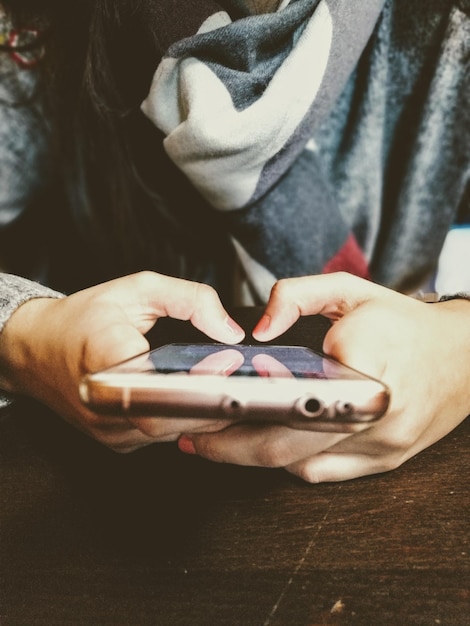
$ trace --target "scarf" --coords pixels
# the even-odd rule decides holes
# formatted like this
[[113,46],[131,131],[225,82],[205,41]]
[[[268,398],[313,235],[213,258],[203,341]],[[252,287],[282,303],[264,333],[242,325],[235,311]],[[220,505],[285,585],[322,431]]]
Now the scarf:
[[330,114],[365,48],[384,4],[384,0],[365,0],[355,4],[340,0],[284,0],[275,8],[272,1],[254,2],[239,0],[160,0],[154,8],[154,23],[158,24],[157,40],[162,52],[161,61],[155,72],[149,94],[142,104],[143,113],[164,133],[164,147],[168,155],[214,209],[230,235],[254,302],[265,302],[274,282],[280,278],[343,270],[369,278],[368,262],[351,229],[334,200],[334,192],[323,169],[313,137],[315,132]]

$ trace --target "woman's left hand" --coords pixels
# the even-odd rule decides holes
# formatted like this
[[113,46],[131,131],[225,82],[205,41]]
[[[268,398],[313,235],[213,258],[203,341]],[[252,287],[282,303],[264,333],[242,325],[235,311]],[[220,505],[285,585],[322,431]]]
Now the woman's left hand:
[[340,481],[394,469],[453,430],[470,412],[470,302],[462,300],[428,304],[345,273],[332,274],[282,280],[275,285],[265,311],[252,334],[257,340],[268,341],[282,334],[302,315],[322,314],[335,322],[326,335],[323,348],[326,353],[347,364],[385,382],[391,390],[391,404],[385,416],[367,430],[352,435],[300,431],[279,425],[263,425],[235,424],[217,433],[182,436],[179,445],[183,451],[196,453],[211,460],[244,465],[282,467],[309,482]]

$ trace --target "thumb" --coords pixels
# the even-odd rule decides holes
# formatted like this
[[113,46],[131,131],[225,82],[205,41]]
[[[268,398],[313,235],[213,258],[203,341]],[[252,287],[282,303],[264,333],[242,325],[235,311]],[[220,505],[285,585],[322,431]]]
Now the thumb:
[[381,291],[392,292],[369,281],[344,272],[327,274],[279,280],[274,286],[264,313],[253,331],[253,336],[260,341],[268,341],[280,335],[290,327],[302,316],[319,314],[334,320],[338,320],[364,302],[377,296]]
[[110,324],[105,333],[103,331],[92,333],[87,337],[82,350],[81,368],[84,373],[99,370],[144,353],[150,349],[150,345],[147,339],[135,328],[131,324],[125,323]]
[[326,333],[323,343],[323,352],[337,361],[377,379],[382,379],[386,369],[385,351],[376,349],[381,344],[376,333],[361,332],[361,328],[368,328],[361,315],[360,309],[357,314],[353,313],[336,322]]

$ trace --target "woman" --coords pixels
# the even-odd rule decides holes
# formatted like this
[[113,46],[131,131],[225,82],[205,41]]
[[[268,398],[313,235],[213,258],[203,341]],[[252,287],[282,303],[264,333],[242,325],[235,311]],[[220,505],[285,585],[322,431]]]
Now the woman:
[[[5,2],[3,71],[11,86],[3,96],[2,115],[15,119],[21,134],[2,124],[3,143],[15,143],[5,160],[20,171],[2,206],[2,263],[9,275],[2,275],[1,387],[6,391],[34,396],[113,449],[128,451],[156,441],[178,440],[181,450],[219,461],[283,467],[311,482],[341,480],[392,469],[449,432],[470,412],[468,348],[470,344],[469,304],[464,295],[430,305],[409,296],[430,280],[449,226],[468,213],[469,125],[465,115],[469,86],[465,69],[469,24],[467,2],[431,2],[423,9],[403,0],[369,0],[349,11],[337,0],[256,3],[238,0],[178,5],[149,1],[42,2]],[[79,376],[147,349],[145,334],[161,315],[188,319],[214,339],[236,344],[244,335],[223,307],[232,304],[268,303],[252,336],[261,341],[277,337],[301,315],[324,314],[336,322],[325,338],[324,351],[387,382],[392,391],[392,407],[380,424],[358,435],[305,433],[278,426],[252,427],[190,421],[102,419],[81,407],[77,393]]]

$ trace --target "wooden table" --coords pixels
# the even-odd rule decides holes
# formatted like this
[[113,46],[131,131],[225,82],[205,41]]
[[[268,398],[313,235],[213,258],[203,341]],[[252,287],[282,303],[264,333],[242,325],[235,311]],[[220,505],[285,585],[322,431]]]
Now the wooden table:
[[[469,419],[450,435],[394,472],[344,483],[308,485],[282,471],[219,465],[179,453],[173,444],[158,444],[129,455],[118,455],[93,442],[38,405],[25,401],[3,414],[0,420],[0,626],[141,626],[237,626],[311,626],[331,624],[378,625],[466,625],[470,623],[469,532]],[[326,327],[320,318],[304,319],[283,339],[318,347]],[[187,340],[195,336],[186,325],[167,325],[158,323],[154,344],[169,339]],[[238,311],[238,319],[250,328],[257,314],[249,309]]]

